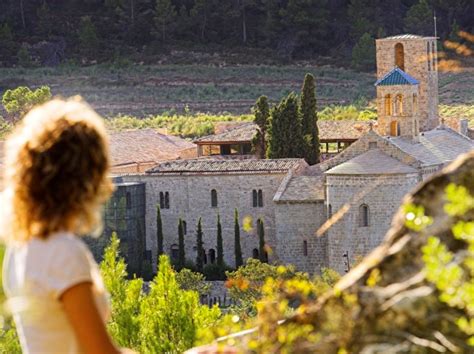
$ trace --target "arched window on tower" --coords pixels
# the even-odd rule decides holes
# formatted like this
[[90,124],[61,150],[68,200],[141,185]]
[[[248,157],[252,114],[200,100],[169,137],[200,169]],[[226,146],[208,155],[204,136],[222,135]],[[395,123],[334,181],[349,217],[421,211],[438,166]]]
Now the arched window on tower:
[[436,59],[435,43],[433,41],[431,45],[432,53],[432,70],[437,70]]
[[405,70],[404,63],[404,48],[402,43],[397,43],[395,46],[395,65],[399,67],[401,70]]
[[413,112],[415,115],[418,111],[418,101],[417,94],[413,94]]
[[395,99],[395,115],[403,115],[403,96],[400,94],[398,94]]
[[214,189],[212,189],[211,192],[211,207],[216,207],[218,206],[218,202],[217,191]]
[[393,107],[392,100],[392,96],[389,94],[388,93],[385,97],[385,102],[384,100],[385,108],[385,115],[390,116],[393,114],[393,110],[392,112]]
[[369,213],[369,209],[368,205],[364,204],[363,204],[359,206],[359,226],[361,227],[365,227],[369,226],[369,217],[370,217]]

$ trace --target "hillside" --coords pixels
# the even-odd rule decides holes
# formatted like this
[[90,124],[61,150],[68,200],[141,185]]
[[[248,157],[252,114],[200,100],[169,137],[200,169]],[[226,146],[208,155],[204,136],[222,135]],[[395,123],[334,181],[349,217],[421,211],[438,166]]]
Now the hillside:
[[[110,116],[125,114],[140,117],[150,114],[156,114],[166,111],[184,112],[186,106],[193,112],[229,112],[235,114],[247,114],[257,98],[265,93],[273,103],[291,91],[299,91],[305,73],[312,72],[317,79],[317,94],[319,107],[330,105],[346,105],[355,103],[362,106],[376,97],[373,85],[375,78],[374,74],[361,73],[350,70],[329,67],[301,66],[230,66],[220,67],[200,65],[173,65],[151,66],[141,65],[120,67],[96,65],[87,67],[61,66],[57,68],[17,69],[0,69],[0,91],[23,85],[34,87],[49,84],[54,94],[67,97],[78,94],[82,96],[103,115]],[[441,112],[448,115],[465,116],[474,120],[474,69],[468,69],[461,73],[440,73],[440,96]]]

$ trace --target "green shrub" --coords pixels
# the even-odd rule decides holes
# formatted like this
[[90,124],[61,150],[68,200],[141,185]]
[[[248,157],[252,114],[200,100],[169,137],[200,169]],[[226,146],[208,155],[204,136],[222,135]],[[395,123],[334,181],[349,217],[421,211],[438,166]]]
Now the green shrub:
[[2,103],[9,116],[9,119],[14,122],[23,117],[30,109],[51,99],[51,92],[49,86],[43,86],[35,90],[32,90],[27,87],[21,86],[15,89],[5,91],[2,98]]

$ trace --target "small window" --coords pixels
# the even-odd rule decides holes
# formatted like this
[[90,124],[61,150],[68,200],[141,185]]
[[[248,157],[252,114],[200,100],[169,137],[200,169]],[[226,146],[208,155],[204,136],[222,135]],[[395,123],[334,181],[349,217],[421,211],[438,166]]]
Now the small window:
[[127,209],[131,209],[132,206],[131,203],[132,205],[131,200],[131,194],[132,193],[128,192],[126,194],[126,207]]
[[259,207],[263,207],[263,192],[262,190],[258,190],[258,205]]
[[332,217],[332,206],[330,203],[328,206],[328,219]]
[[369,146],[368,144],[369,149],[376,149],[377,147],[377,142],[369,142]]
[[307,242],[308,241],[304,240],[303,245],[303,254],[304,256],[308,256],[308,249]]
[[179,249],[178,245],[174,244],[171,247],[171,259],[177,261],[179,257]]
[[390,135],[393,136],[398,136],[399,134],[399,126],[397,121],[392,121],[390,124]]
[[256,248],[254,248],[252,252],[252,258],[257,259],[259,259],[259,250]]
[[162,192],[159,193],[160,201],[160,208],[163,209],[165,208],[165,202],[164,193]]
[[390,94],[387,94],[384,99],[385,111],[385,115],[390,116],[393,114],[392,108],[393,110],[392,98]]
[[182,220],[183,234],[186,235],[187,235],[187,225],[186,221]]
[[399,93],[396,97],[395,102],[395,115],[403,115],[403,96],[400,94]]
[[402,43],[397,43],[395,46],[395,65],[399,67],[401,70],[405,70],[404,63],[404,48]]
[[164,208],[167,209],[169,209],[170,208],[169,193],[170,192],[165,192]]
[[258,194],[257,190],[253,190],[252,195],[253,207],[257,207],[258,205]]
[[216,251],[214,249],[210,249],[209,252],[209,260],[211,264],[214,264],[216,260]]
[[211,192],[211,207],[216,207],[218,206],[218,202],[217,191],[214,189],[212,189]]
[[435,43],[436,42],[432,42],[431,49],[432,47],[432,68],[435,72],[437,69],[436,58]]
[[359,226],[361,227],[365,227],[369,226],[369,209],[368,205],[364,204],[359,206]]

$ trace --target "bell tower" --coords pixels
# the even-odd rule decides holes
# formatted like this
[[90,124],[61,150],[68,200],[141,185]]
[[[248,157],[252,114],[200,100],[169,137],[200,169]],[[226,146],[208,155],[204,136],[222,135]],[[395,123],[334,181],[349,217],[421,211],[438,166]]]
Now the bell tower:
[[[412,105],[417,114],[418,123],[412,125],[417,125],[420,132],[434,129],[439,125],[438,108],[438,78],[437,55],[437,45],[435,37],[427,37],[405,34],[376,40],[377,78],[377,104],[379,111],[379,125],[388,111],[384,109],[386,105],[385,100],[386,94],[403,96],[402,106],[404,107],[408,104]],[[386,80],[384,84],[379,84],[381,80],[394,70],[396,67],[409,78],[395,84],[402,84],[397,88],[397,92],[389,92],[388,86],[394,86],[394,81]],[[416,93],[413,86],[418,86]],[[392,104],[396,103],[392,96]],[[396,74],[395,77],[405,76]],[[380,133],[386,135],[381,129]],[[386,126],[386,121],[381,123]],[[413,85],[416,80],[417,85]]]

